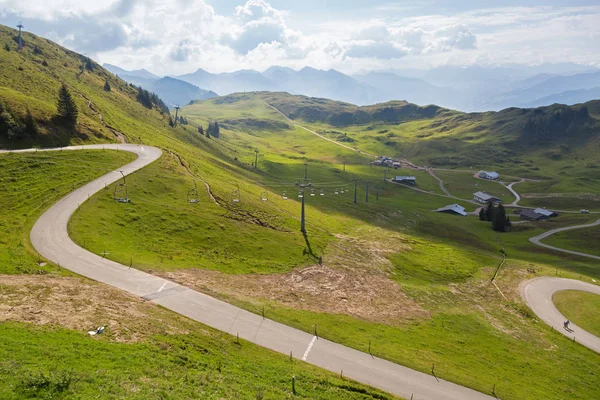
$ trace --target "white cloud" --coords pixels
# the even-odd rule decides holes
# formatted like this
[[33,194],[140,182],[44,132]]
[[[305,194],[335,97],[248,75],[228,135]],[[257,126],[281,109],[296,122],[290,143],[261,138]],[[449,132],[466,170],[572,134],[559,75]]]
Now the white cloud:
[[465,63],[485,61],[489,63],[515,62],[534,63],[542,60],[554,62],[571,61],[591,64],[600,63],[600,7],[513,7],[478,9],[457,13],[406,16],[407,8],[387,8],[373,19],[374,15],[350,21],[338,19],[332,14],[327,14],[326,6],[314,12],[329,16],[327,24],[317,24],[310,20],[298,21],[291,4],[291,11],[278,10],[265,0],[250,0],[230,10],[229,14],[219,14],[203,0],[109,0],[105,1],[75,0],[0,0],[0,22],[13,25],[22,18],[27,30],[50,38],[77,51],[86,53],[102,62],[108,62],[128,68],[147,68],[158,74],[177,74],[191,71],[200,67],[216,72],[245,68],[264,69],[272,65],[282,65],[297,68],[307,65],[323,69],[336,68],[350,73],[363,68],[385,68],[397,66],[398,60],[405,66],[427,67],[445,63]]
[[352,44],[344,54],[346,57],[355,58],[372,58],[388,60],[405,56],[407,52],[396,45],[390,42],[362,41]]

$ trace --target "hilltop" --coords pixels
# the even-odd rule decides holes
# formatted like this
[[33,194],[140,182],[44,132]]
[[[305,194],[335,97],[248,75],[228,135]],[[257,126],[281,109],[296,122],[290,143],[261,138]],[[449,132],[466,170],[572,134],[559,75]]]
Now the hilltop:
[[[160,99],[129,85],[93,61],[72,51],[61,47],[50,41],[24,32],[24,48],[17,52],[16,31],[0,25],[0,55],[0,100],[11,109],[15,119],[24,121],[28,109],[39,125],[40,133],[37,137],[24,140],[19,144],[0,137],[0,145],[11,147],[22,147],[37,144],[46,146],[126,140],[130,142],[138,142],[138,128],[144,127],[149,135],[158,134],[168,126],[168,116],[166,108]],[[69,88],[79,111],[79,119],[75,129],[68,129],[55,118],[58,90],[63,83]],[[111,91],[104,90],[107,82]]]

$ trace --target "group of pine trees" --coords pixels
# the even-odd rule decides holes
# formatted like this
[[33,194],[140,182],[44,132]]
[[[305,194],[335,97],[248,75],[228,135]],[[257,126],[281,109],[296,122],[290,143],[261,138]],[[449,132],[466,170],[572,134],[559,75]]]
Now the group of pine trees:
[[141,103],[145,107],[152,110],[153,105],[157,106],[161,112],[169,113],[169,110],[165,103],[154,93],[150,92],[146,90],[141,87],[135,87],[134,85],[130,85],[138,90],[138,93],[136,97],[137,101]]
[[0,103],[0,137],[6,138],[9,140],[19,140],[27,138],[34,138],[39,132],[39,126],[28,108],[24,119],[16,118],[11,108],[7,104]]
[[487,207],[481,207],[479,214],[479,219],[482,221],[487,221],[492,223],[492,228],[497,231],[502,232],[506,232],[510,230],[512,226],[512,222],[510,221],[510,217],[506,216],[506,211],[502,204],[495,207],[493,203],[489,203]]
[[[20,118],[13,112],[9,105],[0,102],[0,136],[9,140],[13,140],[34,139],[39,133],[39,127],[37,122],[28,108],[24,117]],[[70,127],[75,127],[79,112],[75,101],[66,85],[62,84],[58,92],[56,121]]]
[[173,119],[172,115],[169,115],[169,126],[174,127],[178,124],[183,125],[187,125],[189,124],[187,120],[184,116],[178,116]]
[[218,138],[220,137],[220,128],[218,122],[214,121],[216,122],[210,122],[207,129],[205,130],[200,124],[198,127],[198,132],[201,136],[205,136],[209,138],[213,137]]
[[218,122],[214,121],[216,122],[210,123],[209,123],[208,127],[206,130],[206,136],[208,137],[212,137],[219,138],[220,136],[220,128]]

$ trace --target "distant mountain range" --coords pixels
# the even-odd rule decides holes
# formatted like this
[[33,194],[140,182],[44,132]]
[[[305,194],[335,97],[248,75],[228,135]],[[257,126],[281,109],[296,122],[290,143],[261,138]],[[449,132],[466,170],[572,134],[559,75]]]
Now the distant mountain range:
[[200,100],[238,92],[261,91],[284,92],[347,102],[357,105],[375,104],[392,100],[403,100],[420,105],[432,104],[464,111],[495,111],[511,107],[533,107],[549,105],[555,102],[573,104],[600,98],[596,89],[600,87],[600,70],[596,68],[566,63],[535,66],[510,65],[501,67],[466,66],[441,66],[427,70],[403,69],[347,75],[332,69],[327,71],[306,67],[297,71],[291,68],[274,66],[262,72],[247,70],[216,74],[200,69],[190,74],[161,78],[144,69],[131,71],[107,64],[103,66],[125,80],[157,93],[169,105],[185,105],[191,100]]
[[131,71],[127,71],[113,65],[108,64],[104,64],[105,68],[121,78],[121,79],[155,93],[170,107],[179,106],[183,106],[194,100],[202,100],[217,97],[217,93],[207,90],[202,89],[188,82],[170,77],[160,77],[153,74],[144,69]]

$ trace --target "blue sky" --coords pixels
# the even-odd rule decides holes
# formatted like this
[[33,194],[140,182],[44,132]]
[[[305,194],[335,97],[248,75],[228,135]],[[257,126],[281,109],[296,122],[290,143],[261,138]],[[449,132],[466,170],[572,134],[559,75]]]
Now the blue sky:
[[395,68],[429,68],[441,65],[499,65],[509,63],[534,64],[568,62],[600,66],[600,1],[486,1],[469,1],[309,0],[297,1],[275,0],[31,0],[0,0],[0,23],[11,26],[22,20],[27,30],[49,38],[76,51],[87,54],[99,61],[113,63],[129,69],[146,68],[158,74],[181,74],[201,68],[214,72],[230,71],[243,68],[263,70],[272,65],[282,65],[298,69],[307,66],[324,69],[334,68],[347,73]]

